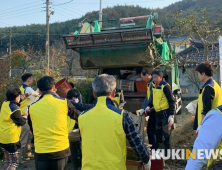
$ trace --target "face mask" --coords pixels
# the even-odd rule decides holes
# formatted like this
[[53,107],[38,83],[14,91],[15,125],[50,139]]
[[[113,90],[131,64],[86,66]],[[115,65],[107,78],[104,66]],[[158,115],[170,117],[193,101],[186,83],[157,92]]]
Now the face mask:
[[77,98],[74,99],[75,103],[79,103],[79,99]]

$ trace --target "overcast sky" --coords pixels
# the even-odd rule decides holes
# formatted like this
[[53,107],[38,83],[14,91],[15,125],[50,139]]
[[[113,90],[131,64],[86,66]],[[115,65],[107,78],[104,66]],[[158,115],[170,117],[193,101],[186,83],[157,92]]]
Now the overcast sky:
[[[34,23],[37,24],[45,24],[46,20],[45,5],[45,0],[1,0],[0,5],[0,27],[14,26],[29,25]],[[100,0],[51,0],[51,11],[55,11],[55,14],[50,17],[50,23],[59,21],[59,22],[68,20],[78,18],[88,12],[95,10],[99,10],[99,6]],[[158,8],[156,7],[162,8],[167,6],[173,3],[180,1],[181,0],[111,0],[103,0],[103,8],[108,6],[110,7],[116,5],[138,5],[143,7]]]

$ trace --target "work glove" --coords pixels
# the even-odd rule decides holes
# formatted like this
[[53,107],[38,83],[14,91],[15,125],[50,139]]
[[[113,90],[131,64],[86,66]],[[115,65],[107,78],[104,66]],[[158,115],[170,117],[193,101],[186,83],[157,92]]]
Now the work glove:
[[140,116],[142,116],[143,115],[145,110],[144,109],[140,109]]
[[171,126],[173,125],[174,121],[174,115],[170,115],[168,119],[168,125]]
[[196,131],[196,136],[198,136],[199,132],[200,129],[202,125],[198,126],[198,127]]
[[72,130],[68,133],[71,134],[75,134],[79,133],[79,129],[73,129],[75,130]]
[[150,107],[148,105],[145,110],[145,114],[148,115],[146,114],[150,111]]

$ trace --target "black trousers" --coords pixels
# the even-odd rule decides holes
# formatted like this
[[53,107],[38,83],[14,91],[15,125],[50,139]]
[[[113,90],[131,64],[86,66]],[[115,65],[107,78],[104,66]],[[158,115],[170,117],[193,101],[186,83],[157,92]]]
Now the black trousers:
[[167,155],[167,149],[171,149],[171,135],[172,129],[170,128],[169,130],[168,125],[168,121],[169,115],[168,110],[162,110],[164,111],[156,112],[156,134],[157,142],[160,143],[162,142],[162,136],[164,136],[165,155],[166,157]]
[[35,166],[36,170],[64,170],[65,167],[67,163],[68,159],[68,157],[66,157],[62,159],[58,159],[44,160],[35,160]]
[[70,144],[71,156],[70,156],[72,164],[73,170],[78,170],[78,168],[81,168],[81,162],[82,156],[81,152],[80,141],[71,142],[70,140]]
[[157,149],[156,133],[156,119],[155,110],[153,109],[151,109],[149,113],[149,117],[147,125],[147,133],[149,141],[149,145],[150,144],[152,145],[151,149]]

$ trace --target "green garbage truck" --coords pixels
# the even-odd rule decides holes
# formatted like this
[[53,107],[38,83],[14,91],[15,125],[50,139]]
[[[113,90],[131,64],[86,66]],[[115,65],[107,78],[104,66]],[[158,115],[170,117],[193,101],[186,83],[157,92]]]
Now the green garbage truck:
[[[182,103],[177,60],[174,58],[174,54],[168,41],[164,34],[164,29],[161,24],[157,24],[158,14],[154,13],[154,14],[142,16],[123,18],[119,19],[120,24],[114,27],[104,28],[99,27],[98,21],[94,21],[95,25],[87,23],[88,29],[85,27],[80,30],[68,35],[64,35],[63,38],[67,49],[72,49],[79,53],[80,57],[80,64],[83,69],[97,69],[99,74],[107,73],[115,76],[117,80],[117,87],[123,90],[124,95],[124,99],[126,102],[124,109],[136,114],[136,110],[140,109],[146,95],[146,84],[139,80],[141,70],[145,68],[149,70],[156,69],[160,69],[164,74],[164,78],[171,87],[176,100],[176,113],[180,115]],[[142,25],[137,25],[134,21],[138,19],[146,19],[146,24]]]

